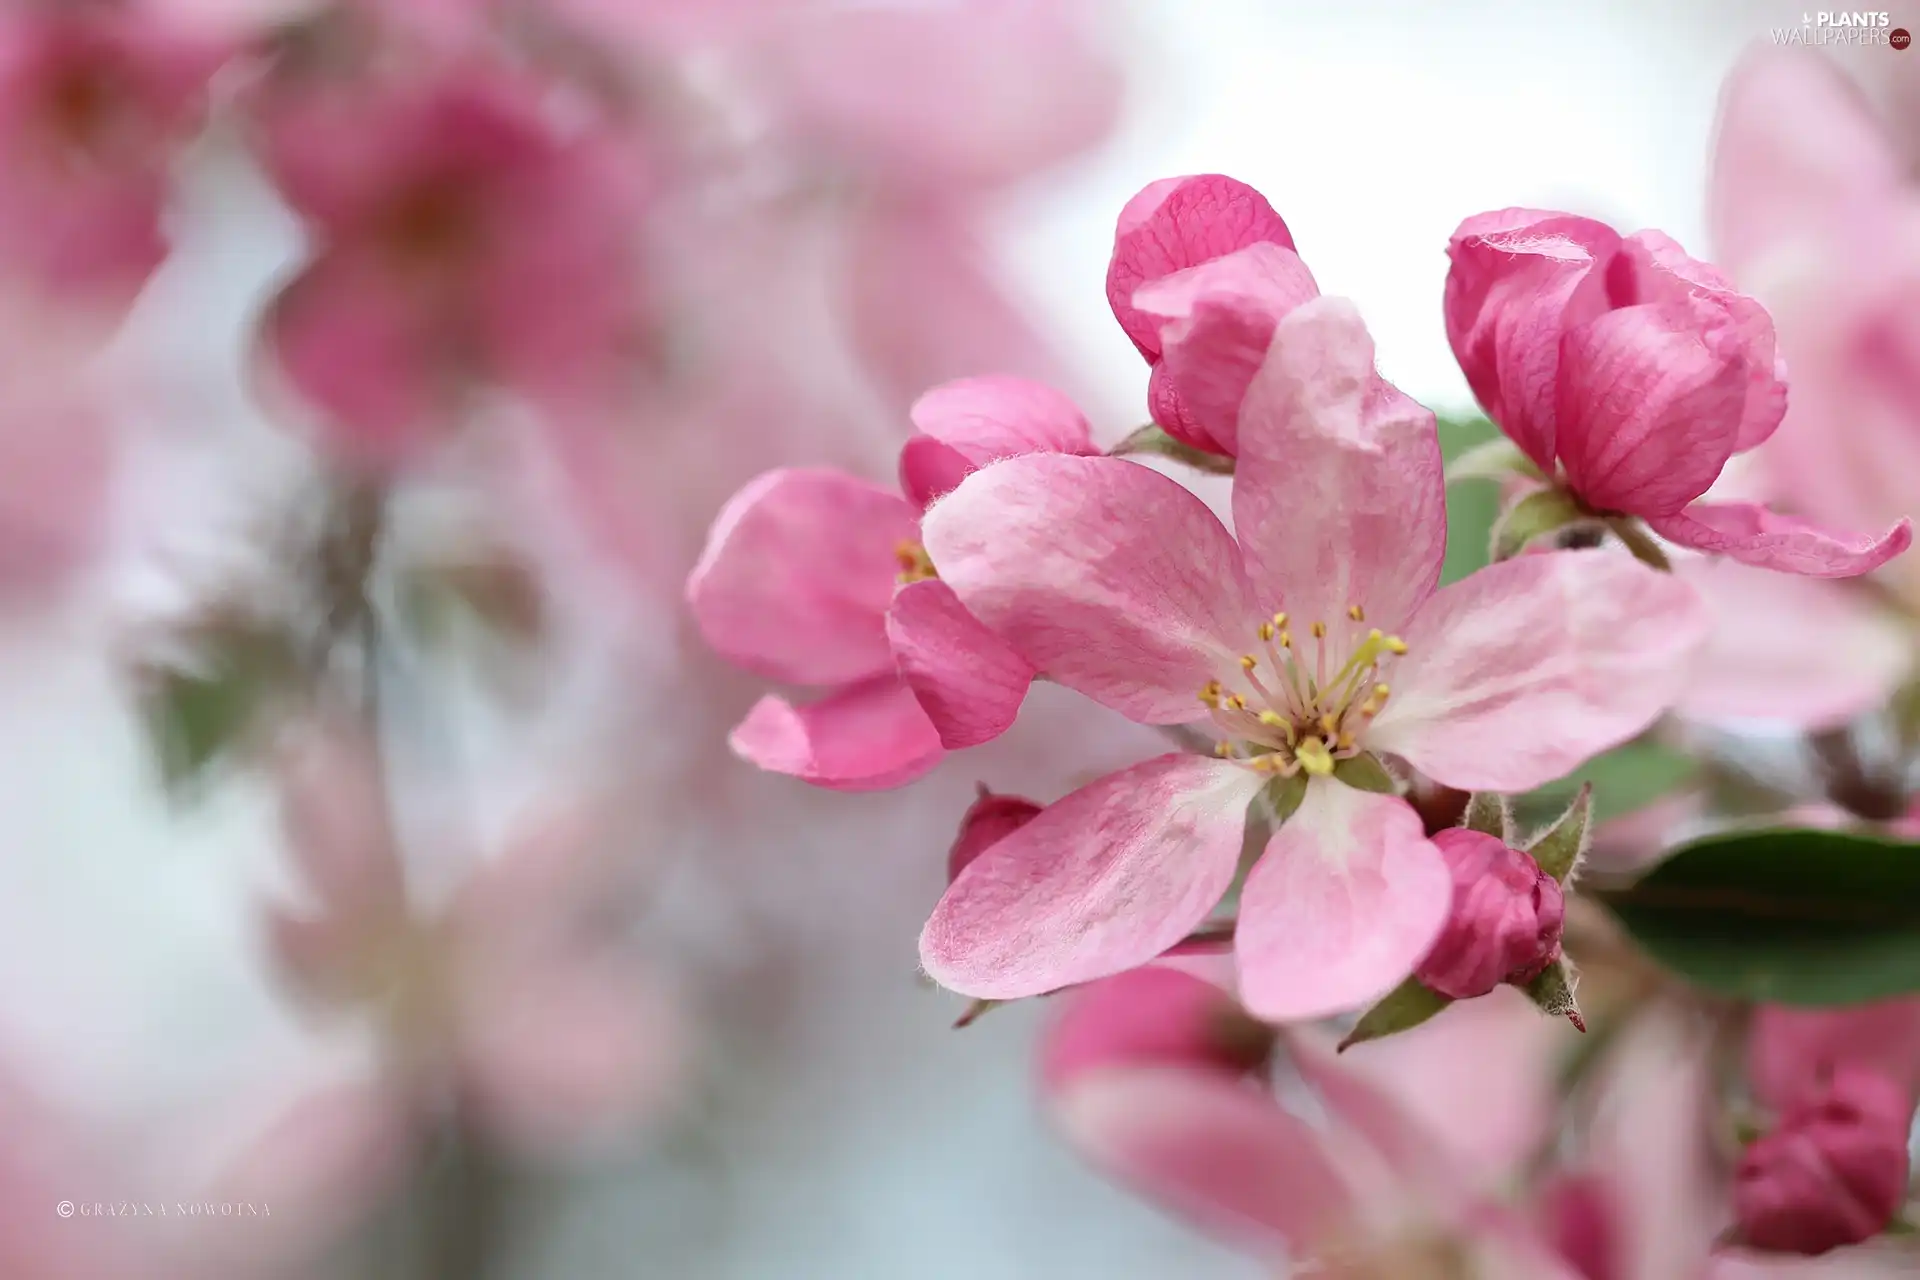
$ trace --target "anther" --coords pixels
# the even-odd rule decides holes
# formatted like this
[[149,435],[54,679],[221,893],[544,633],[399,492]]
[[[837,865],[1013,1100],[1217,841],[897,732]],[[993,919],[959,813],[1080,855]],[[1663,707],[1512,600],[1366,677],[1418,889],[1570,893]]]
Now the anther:
[[1327,633],[1327,629],[1325,623],[1320,621],[1316,621],[1311,624],[1311,633],[1315,639],[1324,639]]
[[1292,638],[1290,632],[1283,630],[1279,633],[1278,642],[1283,649],[1291,649],[1292,643]]
[[1270,642],[1274,639],[1276,632],[1275,624],[1269,621],[1261,624],[1258,630],[1259,638],[1264,642]]
[[1229,708],[1235,710],[1245,710],[1247,705],[1243,695],[1235,694],[1228,697],[1225,701],[1225,705]]
[[1245,671],[1250,672],[1254,671],[1258,664],[1258,660],[1256,656],[1251,654],[1245,654],[1240,657],[1240,664]]
[[1288,724],[1286,718],[1271,710],[1263,710],[1258,717],[1259,721],[1265,726],[1278,729],[1285,728]]
[[1359,604],[1351,605],[1348,611],[1348,615],[1350,619],[1356,622],[1364,621],[1365,616],[1363,607]]
[[1396,636],[1385,638],[1384,647],[1390,652],[1396,655],[1405,655],[1408,651],[1408,645],[1400,638]]
[[1275,628],[1285,628],[1289,620],[1289,615],[1285,612],[1277,612],[1272,619],[1272,623]]

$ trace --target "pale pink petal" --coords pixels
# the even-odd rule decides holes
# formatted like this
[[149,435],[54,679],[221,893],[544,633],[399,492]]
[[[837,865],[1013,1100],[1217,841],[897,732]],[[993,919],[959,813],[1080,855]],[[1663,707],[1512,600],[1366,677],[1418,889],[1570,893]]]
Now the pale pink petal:
[[1228,255],[1143,285],[1132,300],[1137,310],[1162,318],[1163,363],[1154,370],[1149,394],[1156,422],[1180,439],[1230,455],[1237,453],[1238,420],[1249,388],[1267,356],[1276,325],[1292,310],[1319,295],[1316,283],[1297,254],[1279,245],[1262,241]]
[[80,370],[60,370],[60,386],[22,391],[16,374],[0,413],[0,600],[31,597],[66,582],[76,569],[105,545],[117,440],[105,406],[74,395]]
[[1043,383],[1003,374],[951,381],[923,394],[909,412],[918,435],[903,448],[900,465],[902,490],[921,507],[954,488],[970,471],[1002,458],[1037,452],[1094,453],[1088,421],[1071,399]]
[[1157,963],[1061,992],[1052,1002],[1052,1017],[1039,1051],[1039,1073],[1043,1090],[1062,1091],[1087,1074],[1118,1069],[1165,1066],[1212,1072],[1225,1078],[1264,1077],[1273,1046],[1273,1033],[1251,1020],[1222,986],[1190,972]]
[[376,746],[364,730],[334,720],[322,720],[289,737],[275,761],[283,827],[293,858],[317,904],[330,917],[362,927],[380,926],[404,917],[406,910],[405,877],[393,835],[387,793]]
[[1572,489],[1595,509],[1657,516],[1675,512],[1705,492],[1719,476],[1738,439],[1749,379],[1745,354],[1731,334],[1714,332],[1715,313],[1705,305],[1683,301],[1620,308],[1568,332],[1562,340],[1558,392],[1558,449]]
[[884,625],[900,573],[900,548],[918,541],[918,518],[912,506],[891,491],[848,475],[826,469],[786,469],[765,473],[734,496],[715,519],[705,550],[686,583],[689,606],[706,642],[731,661],[771,679],[830,687],[879,675],[894,669]]
[[1258,190],[1224,175],[1210,174],[1159,180],[1135,195],[1121,211],[1107,277],[1108,300],[1120,325],[1144,356],[1155,360],[1160,354],[1161,317],[1138,309],[1134,299],[1141,286],[1264,241],[1292,250],[1295,244],[1284,222]]
[[1830,60],[1813,50],[1755,47],[1742,58],[1723,86],[1709,197],[1709,213],[1718,259],[1741,277],[1764,256],[1798,237],[1822,234],[1852,207],[1893,195],[1907,183],[1902,164],[1874,118],[1866,99]]
[[1234,877],[1249,804],[1262,782],[1250,769],[1207,758],[1175,753],[1105,776],[1065,797],[981,854],[954,880],[925,927],[920,940],[921,965],[942,985],[966,995],[995,999],[1023,998],[1121,972],[1145,963],[1185,937],[1217,903]]
[[1242,997],[1253,1014],[1269,1021],[1305,1020],[1357,1008],[1391,990],[1409,975],[1437,938],[1451,904],[1452,884],[1445,862],[1426,837],[1418,815],[1402,800],[1318,778],[1310,783],[1300,809],[1280,827],[1246,881],[1235,939]]
[[1776,514],[1757,503],[1695,503],[1674,514],[1652,517],[1647,521],[1656,533],[1676,544],[1716,554],[1762,568],[1820,578],[1847,578],[1870,572],[1907,550],[1912,541],[1911,522],[1904,517],[1882,536],[1835,533],[1795,517]]
[[1583,761],[1638,734],[1680,697],[1710,629],[1710,617],[1695,592],[1684,583],[1607,549],[1530,555],[1490,566],[1437,593],[1404,632],[1409,652],[1387,673],[1392,698],[1365,735],[1366,746],[1400,755],[1435,780],[1456,788],[1519,792],[1563,776]]
[[[1289,611],[1297,633],[1316,620],[1328,624],[1332,652],[1344,652],[1343,638],[1367,628],[1397,629],[1433,591],[1444,558],[1446,529],[1443,465],[1433,415],[1383,381],[1374,371],[1374,345],[1351,302],[1329,297],[1298,308],[1276,328],[1270,353],[1248,394],[1242,416],[1233,500],[1235,525],[1262,611]],[[1363,607],[1364,622],[1349,619],[1355,605]]]
[[1904,998],[1833,1010],[1763,1006],[1755,1013],[1749,1034],[1747,1062],[1749,1081],[1757,1100],[1776,1110],[1790,1109],[1824,1086],[1838,1064],[1870,1067],[1902,1086],[1911,1095],[1920,1092],[1920,998]]
[[998,462],[972,476],[925,515],[924,538],[933,563],[970,612],[1047,676],[1143,723],[1179,723],[1199,718],[1199,689],[1224,672],[1238,673],[1238,654],[1255,639],[1237,545],[1205,503],[1174,480],[1125,459],[1036,455]]
[[1506,209],[1468,217],[1451,237],[1444,309],[1448,339],[1475,395],[1492,420],[1543,470],[1552,471],[1558,440],[1555,397],[1562,335],[1571,325],[1591,318],[1605,308],[1604,272],[1620,244],[1618,235],[1602,223],[1572,215],[1527,209]]
[[1714,267],[1691,257],[1678,243],[1659,231],[1643,230],[1627,238],[1608,276],[1610,299],[1615,307],[1686,300],[1705,301],[1721,311],[1745,356],[1749,382],[1733,451],[1741,453],[1764,442],[1779,426],[1789,406],[1785,362],[1778,357],[1773,319],[1757,300],[1739,291]]
[[995,738],[1012,725],[1036,672],[1016,651],[968,613],[950,587],[936,579],[911,584],[897,593],[886,623],[901,677],[910,686],[948,750],[975,746]]
[[682,1067],[682,1033],[663,993],[612,962],[577,960],[527,967],[466,992],[462,1039],[465,1094],[492,1135],[512,1151],[539,1156],[622,1138],[666,1101]]
[[771,694],[756,704],[731,734],[728,742],[737,755],[763,769],[792,776],[827,789],[853,791],[888,789],[915,780],[931,770],[944,755],[937,731],[908,686],[894,678],[881,678],[837,692],[817,702],[799,707]]
[[1270,1094],[1207,1073],[1171,1067],[1093,1071],[1054,1096],[1050,1110],[1054,1127],[1093,1166],[1205,1229],[1272,1256],[1308,1254],[1358,1220],[1359,1206],[1325,1147],[1326,1137],[1276,1104]]
[[1702,721],[1769,719],[1814,729],[1836,726],[1885,703],[1914,666],[1909,628],[1866,593],[1817,579],[1768,571],[1726,560],[1692,557],[1677,562],[1674,573],[1694,586],[1713,613],[1713,632],[1675,711],[1684,717]]

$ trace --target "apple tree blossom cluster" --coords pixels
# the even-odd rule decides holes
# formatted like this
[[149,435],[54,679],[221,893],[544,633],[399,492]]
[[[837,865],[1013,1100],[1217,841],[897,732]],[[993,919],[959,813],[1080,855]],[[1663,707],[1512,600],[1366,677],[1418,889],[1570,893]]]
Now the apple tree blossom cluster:
[[723,506],[686,588],[693,619],[718,654],[775,683],[730,736],[745,762],[838,792],[902,787],[1016,727],[1037,682],[1058,686],[1163,737],[1163,749],[1055,796],[982,788],[951,839],[945,886],[918,939],[924,975],[969,1001],[963,1024],[1009,1002],[1044,1001],[1039,1087],[1058,1134],[1122,1183],[1264,1258],[1342,1277],[1736,1278],[1824,1255],[1849,1275],[1911,1273],[1910,1143],[1920,1086],[1920,694],[1910,516],[1920,510],[1917,195],[1865,108],[1818,62],[1757,52],[1728,84],[1714,166],[1715,264],[1654,229],[1625,231],[1576,213],[1514,207],[1466,216],[1445,246],[1444,331],[1484,417],[1446,423],[1383,377],[1361,307],[1330,292],[1263,193],[1217,173],[1153,181],[1118,212],[1105,301],[1147,366],[1144,427],[1108,432],[1050,384],[992,368],[924,391],[891,481],[816,466],[769,470]]

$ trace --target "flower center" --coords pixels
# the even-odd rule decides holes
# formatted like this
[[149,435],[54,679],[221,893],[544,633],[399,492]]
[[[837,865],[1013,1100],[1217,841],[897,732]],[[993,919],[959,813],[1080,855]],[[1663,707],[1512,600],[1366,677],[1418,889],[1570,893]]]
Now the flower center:
[[900,571],[896,580],[903,585],[937,578],[938,574],[924,546],[919,541],[903,540],[895,547],[895,555]]
[[[1222,757],[1241,762],[1258,773],[1291,777],[1302,771],[1315,776],[1331,776],[1339,760],[1359,756],[1364,729],[1383,708],[1391,691],[1380,679],[1382,662],[1408,652],[1404,641],[1375,629],[1336,667],[1338,653],[1329,653],[1327,624],[1315,620],[1308,629],[1313,644],[1297,648],[1285,612],[1258,627],[1260,650],[1240,656],[1241,675],[1232,682],[1244,690],[1215,679],[1199,690],[1199,699],[1224,737],[1217,750]],[[1357,604],[1348,610],[1350,620],[1365,621],[1364,609]]]

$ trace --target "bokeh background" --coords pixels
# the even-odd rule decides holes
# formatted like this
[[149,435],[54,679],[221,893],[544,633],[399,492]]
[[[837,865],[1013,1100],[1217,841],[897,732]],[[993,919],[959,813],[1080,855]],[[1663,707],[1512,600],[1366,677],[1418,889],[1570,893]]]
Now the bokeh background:
[[[1029,1087],[1036,1007],[1004,1009],[957,1033],[958,1001],[916,981],[914,937],[942,885],[942,853],[977,781],[1047,799],[1152,741],[1045,688],[1046,713],[900,794],[834,796],[733,763],[717,745],[756,689],[684,645],[670,594],[637,609],[631,636],[601,645],[544,687],[535,730],[473,711],[461,675],[423,677],[442,709],[401,731],[400,767],[424,779],[423,822],[482,821],[532,778],[607,761],[657,783],[660,805],[632,833],[661,861],[658,953],[700,1015],[700,1071],[672,1114],[588,1167],[534,1177],[513,1208],[500,1276],[781,1278],[1254,1276],[1255,1265],[1197,1238],[1079,1168],[1046,1134]],[[1801,15],[1789,4],[1624,0],[1585,4],[1131,0],[1103,5],[1103,36],[1129,76],[1122,124],[1104,144],[995,206],[992,246],[1007,286],[1060,349],[1070,385],[1107,441],[1140,422],[1146,371],[1107,312],[1102,285],[1116,211],[1147,180],[1215,170],[1252,182],[1280,209],[1325,291],[1355,298],[1377,338],[1384,374],[1437,409],[1469,405],[1439,318],[1447,235],[1465,214],[1511,204],[1573,208],[1627,227],[1657,226],[1704,254],[1703,181],[1718,84],[1741,49]],[[144,740],[112,660],[127,608],[165,609],[168,576],[130,555],[59,607],[8,621],[0,641],[0,1043],[35,1090],[100,1137],[66,1197],[105,1200],[197,1176],[211,1133],[240,1129],[354,1049],[322,1042],[287,1007],[260,962],[255,906],[281,883],[271,796],[241,781],[182,812],[153,788]],[[180,556],[220,557],[226,510],[281,465],[233,352],[261,292],[299,251],[298,229],[255,177],[210,161],[189,184],[178,254],[143,300],[126,336],[166,375],[123,498],[126,543],[204,522],[205,536],[174,538]],[[887,475],[891,440],[836,443],[837,460]],[[629,690],[609,728],[609,689]]]

